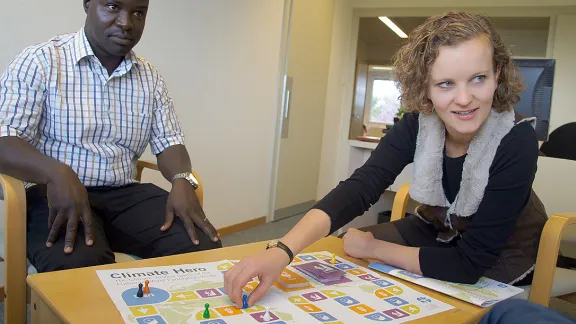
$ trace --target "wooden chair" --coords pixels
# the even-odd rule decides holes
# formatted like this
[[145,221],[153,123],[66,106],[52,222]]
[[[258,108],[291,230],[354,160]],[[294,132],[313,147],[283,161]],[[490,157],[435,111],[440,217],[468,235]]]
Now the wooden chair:
[[[551,297],[555,297],[576,292],[576,270],[564,269],[556,267],[560,244],[565,229],[570,225],[576,224],[576,213],[559,213],[551,215],[546,223],[541,236],[532,286],[523,286],[522,288],[529,292],[529,297],[527,295],[523,296],[533,302],[547,307]],[[410,197],[409,192],[410,184],[405,184],[397,192],[394,199],[390,221],[400,220],[406,214],[406,210]],[[558,272],[563,272],[560,277]],[[556,293],[561,291],[565,293]]]
[[[0,287],[0,302],[4,300],[4,323],[27,323],[27,317],[28,289],[26,283],[26,278],[28,274],[36,273],[36,269],[30,265],[26,257],[26,196],[23,182],[7,175],[0,174],[0,182],[2,186],[4,195],[5,225],[4,238],[3,242],[4,246],[0,248],[0,253],[3,252],[5,270],[4,287]],[[137,162],[137,180],[140,181],[144,168],[159,171],[158,166],[154,163],[142,161]],[[115,253],[116,262],[132,261],[136,257],[121,253]],[[196,192],[201,204],[203,204],[203,185],[198,175],[194,173],[199,182],[199,186]]]

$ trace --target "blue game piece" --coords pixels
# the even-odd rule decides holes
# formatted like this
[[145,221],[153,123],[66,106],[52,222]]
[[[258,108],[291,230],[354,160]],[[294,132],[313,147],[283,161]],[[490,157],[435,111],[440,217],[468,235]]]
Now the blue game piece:
[[248,296],[247,295],[243,295],[243,307],[244,309],[249,307],[248,306],[247,300]]

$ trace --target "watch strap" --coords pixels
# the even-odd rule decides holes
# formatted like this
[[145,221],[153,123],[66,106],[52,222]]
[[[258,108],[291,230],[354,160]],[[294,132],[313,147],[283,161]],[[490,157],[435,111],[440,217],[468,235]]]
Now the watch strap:
[[[280,241],[277,241],[276,245],[272,247],[276,247],[281,249],[285,251],[289,257],[289,264],[292,263],[294,257],[293,253],[290,249],[290,248]],[[271,247],[267,247],[268,250]]]

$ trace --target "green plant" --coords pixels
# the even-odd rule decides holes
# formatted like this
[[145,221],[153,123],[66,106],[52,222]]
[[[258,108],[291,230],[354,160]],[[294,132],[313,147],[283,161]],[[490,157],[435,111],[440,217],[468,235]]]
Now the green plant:
[[396,116],[400,119],[402,118],[405,112],[403,108],[400,106],[396,114]]

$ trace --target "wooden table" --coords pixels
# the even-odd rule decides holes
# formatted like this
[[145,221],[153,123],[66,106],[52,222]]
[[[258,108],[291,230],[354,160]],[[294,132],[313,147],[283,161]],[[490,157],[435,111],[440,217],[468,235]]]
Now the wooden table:
[[[32,313],[32,323],[81,323],[85,324],[98,323],[123,323],[122,318],[100,281],[95,270],[142,267],[163,266],[178,264],[212,262],[224,259],[240,259],[244,256],[248,256],[264,249],[267,242],[259,242],[250,244],[223,248],[220,249],[166,257],[128,262],[85,268],[30,275],[27,280],[32,292],[30,308]],[[451,305],[456,308],[445,312],[413,321],[412,323],[475,323],[482,317],[486,310],[419,286],[394,278],[412,288]],[[321,240],[307,248],[304,252],[328,251],[362,266],[367,266],[367,261],[347,257],[344,252],[341,239],[331,236]]]

